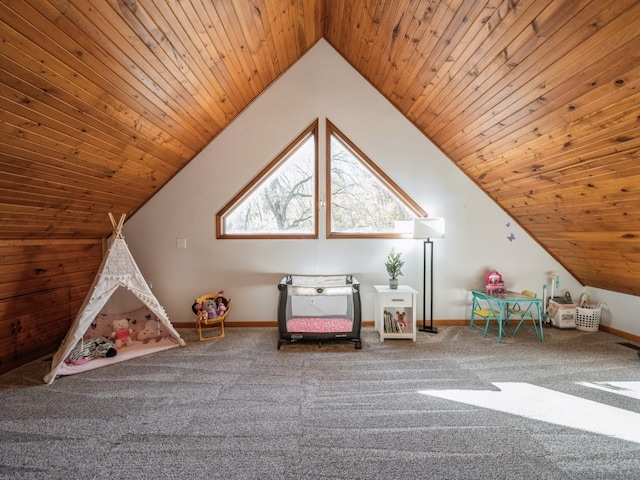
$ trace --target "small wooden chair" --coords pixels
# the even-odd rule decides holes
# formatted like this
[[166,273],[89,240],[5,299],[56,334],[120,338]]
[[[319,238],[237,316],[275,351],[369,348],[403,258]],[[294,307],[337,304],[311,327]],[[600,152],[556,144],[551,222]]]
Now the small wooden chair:
[[[471,311],[470,328],[478,328],[483,330],[483,337],[486,337],[491,320],[495,320],[499,328],[503,328],[500,324],[500,306],[498,302],[489,295],[486,295],[479,292],[473,292],[473,301]],[[484,326],[474,324],[475,317],[480,317],[484,319],[485,323]]]
[[[213,318],[209,318],[193,311],[196,318],[196,329],[197,329],[200,341],[205,341],[218,339],[225,337],[224,322],[230,310],[231,299],[227,299],[227,308],[223,314]],[[195,299],[194,304],[202,304],[207,300],[217,298],[218,294],[205,294]],[[211,334],[213,330],[218,331],[217,334]]]
[[[540,341],[544,341],[544,336],[541,318],[536,321],[533,311],[533,304],[529,304],[526,308],[522,309],[519,305],[507,308],[505,323],[508,323],[512,315],[513,316],[518,317],[520,321],[515,328],[512,335],[515,335],[521,326],[526,324],[525,322],[528,317],[530,319],[535,332]],[[533,298],[537,297],[535,293],[530,291],[525,290],[521,292],[521,294],[528,297]]]

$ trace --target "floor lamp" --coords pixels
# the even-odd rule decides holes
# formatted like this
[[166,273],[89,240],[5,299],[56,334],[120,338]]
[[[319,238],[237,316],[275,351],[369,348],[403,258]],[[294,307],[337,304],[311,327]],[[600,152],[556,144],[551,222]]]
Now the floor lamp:
[[[433,243],[431,239],[436,238],[443,238],[445,235],[445,223],[444,218],[436,217],[431,217],[427,218],[414,218],[413,239],[424,239],[423,250],[423,306],[423,324],[419,331],[430,333],[437,333],[437,329],[433,325]],[[430,247],[430,294],[429,298],[430,304],[430,321],[427,327],[426,322],[426,249],[428,243]]]

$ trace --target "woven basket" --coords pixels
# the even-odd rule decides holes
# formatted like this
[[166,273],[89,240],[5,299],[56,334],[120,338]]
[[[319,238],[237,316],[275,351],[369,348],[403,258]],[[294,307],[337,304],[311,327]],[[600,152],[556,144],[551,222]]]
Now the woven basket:
[[584,331],[598,331],[600,322],[602,306],[603,305],[600,304],[596,305],[588,305],[576,308],[576,329]]

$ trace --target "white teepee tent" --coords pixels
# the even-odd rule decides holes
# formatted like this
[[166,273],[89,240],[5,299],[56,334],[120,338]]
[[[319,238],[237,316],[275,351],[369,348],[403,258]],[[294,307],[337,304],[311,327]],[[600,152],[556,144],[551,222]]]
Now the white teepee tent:
[[111,245],[103,261],[99,271],[75,319],[52,360],[51,370],[44,378],[44,382],[50,384],[54,381],[69,354],[75,345],[81,340],[93,321],[100,312],[114,292],[121,287],[126,288],[154,313],[175,341],[175,345],[187,345],[170,322],[165,311],[149,288],[131,254],[122,234],[122,228],[126,214],[121,215],[120,221],[116,224],[113,214],[109,213],[114,230]]

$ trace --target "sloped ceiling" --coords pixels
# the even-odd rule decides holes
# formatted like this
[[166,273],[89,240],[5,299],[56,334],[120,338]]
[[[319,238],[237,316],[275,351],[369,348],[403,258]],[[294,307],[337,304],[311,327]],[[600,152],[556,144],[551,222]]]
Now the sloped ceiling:
[[0,239],[49,238],[101,238],[111,233],[104,220],[108,212],[132,214],[196,155],[264,89],[323,37],[356,69],[583,284],[635,295],[640,295],[640,92],[640,2],[633,0],[431,0],[0,0]]

